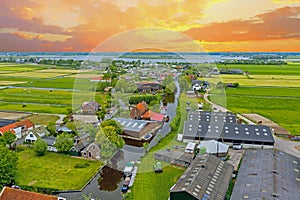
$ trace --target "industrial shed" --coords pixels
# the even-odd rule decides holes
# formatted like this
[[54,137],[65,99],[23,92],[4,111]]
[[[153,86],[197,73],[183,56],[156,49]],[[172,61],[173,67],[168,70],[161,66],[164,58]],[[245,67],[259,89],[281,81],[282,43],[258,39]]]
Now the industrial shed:
[[193,121],[189,120],[184,123],[183,138],[183,142],[192,142],[204,140],[216,140],[220,142],[226,143],[230,145],[237,144],[242,144],[244,148],[273,148],[275,142],[271,131],[268,126],[258,125],[253,125],[230,123],[226,123],[218,122],[220,123],[211,122]]
[[219,200],[224,200],[233,171],[233,166],[227,163],[212,155],[207,154],[203,155],[200,155],[196,157],[174,186],[170,190],[170,200]]
[[277,199],[294,200],[299,199],[300,193],[300,158],[291,155],[277,150],[247,150],[244,155],[232,193],[231,200],[256,199]]

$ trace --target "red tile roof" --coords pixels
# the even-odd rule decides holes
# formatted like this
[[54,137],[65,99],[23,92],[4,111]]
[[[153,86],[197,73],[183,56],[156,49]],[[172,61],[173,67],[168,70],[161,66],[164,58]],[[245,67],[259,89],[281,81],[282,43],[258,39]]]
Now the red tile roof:
[[13,129],[17,127],[24,126],[26,126],[27,129],[33,127],[34,127],[34,125],[29,119],[25,119],[25,120],[17,122],[4,126],[0,128],[0,133],[4,133],[10,131],[12,131],[14,133]]
[[141,102],[136,105],[136,109],[137,107],[138,109],[142,115],[144,113],[148,110],[148,106],[146,102],[144,101]]
[[15,189],[7,187],[4,187],[1,193],[0,194],[0,200],[57,200],[58,198],[59,197],[48,195],[42,194],[34,192],[31,192],[23,190]]
[[165,115],[151,111],[152,110],[148,110],[148,111],[144,113],[142,117],[144,118],[142,119],[149,119],[153,121],[158,121],[162,122],[164,120],[165,116]]

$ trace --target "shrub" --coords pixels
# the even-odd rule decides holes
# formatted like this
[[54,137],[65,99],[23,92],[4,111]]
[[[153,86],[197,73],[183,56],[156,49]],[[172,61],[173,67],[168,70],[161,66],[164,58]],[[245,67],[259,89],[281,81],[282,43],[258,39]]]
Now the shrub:
[[83,163],[79,163],[75,164],[74,168],[85,168],[90,166],[91,165],[87,162]]

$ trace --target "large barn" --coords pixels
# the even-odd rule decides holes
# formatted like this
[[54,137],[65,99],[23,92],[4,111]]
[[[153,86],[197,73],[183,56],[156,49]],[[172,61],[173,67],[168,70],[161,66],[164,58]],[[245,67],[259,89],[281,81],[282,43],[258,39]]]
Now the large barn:
[[[187,120],[184,125],[183,136],[183,142],[195,142],[203,140],[216,140],[220,142],[226,143],[230,145],[238,144],[242,144],[244,148],[273,148],[275,140],[274,140],[271,129],[267,126],[261,125],[257,125],[239,124],[234,122],[236,118],[232,116],[228,115],[228,113],[220,114],[205,114],[201,112],[197,114],[194,112],[190,112]],[[218,116],[220,117],[213,117]],[[229,118],[232,117],[232,119]]]

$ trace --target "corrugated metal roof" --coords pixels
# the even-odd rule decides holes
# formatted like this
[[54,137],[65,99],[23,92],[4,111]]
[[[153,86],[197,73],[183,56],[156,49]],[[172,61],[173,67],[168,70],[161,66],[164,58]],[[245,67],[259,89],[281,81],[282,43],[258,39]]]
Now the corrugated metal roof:
[[115,118],[113,119],[120,123],[123,127],[125,131],[127,131],[140,132],[148,123],[152,123],[150,121],[142,120],[137,120],[126,118]]
[[234,200],[244,199],[244,197],[248,197],[248,199],[274,199],[273,195],[278,196],[275,199],[299,199],[300,191],[300,158],[296,157],[280,151],[276,150],[247,150],[243,156],[243,159],[240,167],[235,185],[232,194],[231,199]]
[[193,196],[197,199],[208,198],[208,199],[223,200],[225,196],[233,171],[233,166],[227,163],[212,155],[206,154],[204,155],[198,155],[193,161],[187,169],[174,186],[170,190],[171,193],[182,192],[186,192]]
[[250,141],[265,142],[274,143],[274,139],[271,131],[268,126],[258,125],[237,124],[233,123],[221,123],[223,122],[217,123],[213,122],[207,123],[209,122],[195,121],[186,121],[184,125],[184,138],[207,139],[217,139],[222,138],[225,140],[233,140]]

